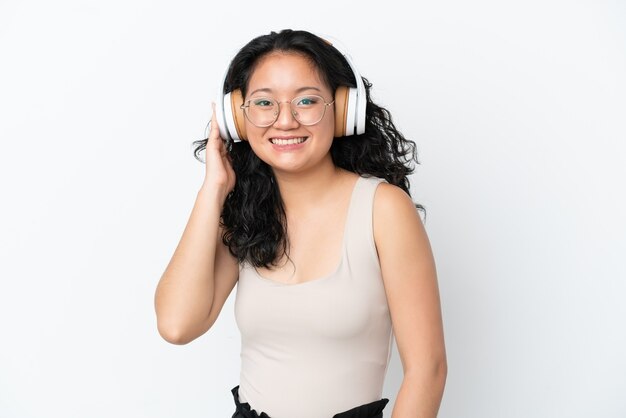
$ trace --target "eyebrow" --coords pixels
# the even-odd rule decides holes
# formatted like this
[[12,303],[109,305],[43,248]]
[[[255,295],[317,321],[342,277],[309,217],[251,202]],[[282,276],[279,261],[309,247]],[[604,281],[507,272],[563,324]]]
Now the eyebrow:
[[[300,93],[307,90],[315,90],[321,93],[321,89],[317,87],[310,86],[306,86],[300,88],[296,90],[296,93]],[[256,93],[261,92],[268,93],[272,93],[273,91],[272,89],[268,88],[261,88],[253,91],[248,94],[251,96]]]

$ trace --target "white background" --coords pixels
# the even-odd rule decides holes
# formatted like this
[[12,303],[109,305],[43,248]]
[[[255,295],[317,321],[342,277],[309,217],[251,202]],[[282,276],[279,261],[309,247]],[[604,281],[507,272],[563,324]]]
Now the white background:
[[[348,48],[359,70],[374,84],[373,98],[389,109],[402,132],[417,143],[421,163],[412,179],[413,198],[427,207],[426,224],[437,262],[450,371],[439,417],[626,417],[626,266],[626,202],[623,183],[626,176],[626,5],[617,1],[466,1],[415,2],[265,1],[261,2],[39,1],[0,1],[0,257],[0,416],[4,418],[230,417],[235,409],[230,389],[238,384],[240,341],[233,315],[234,290],[213,330],[185,346],[170,345],[158,336],[153,301],[155,287],[180,238],[204,175],[204,165],[193,158],[191,142],[202,138],[213,96],[229,58],[252,37],[289,26],[334,35]],[[384,411],[389,418],[403,373],[395,351],[383,392],[391,401]]]

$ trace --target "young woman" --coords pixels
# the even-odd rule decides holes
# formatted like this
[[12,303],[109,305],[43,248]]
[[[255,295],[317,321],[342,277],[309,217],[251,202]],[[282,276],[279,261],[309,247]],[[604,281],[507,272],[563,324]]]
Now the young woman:
[[[286,30],[254,38],[233,58],[224,81],[225,106],[218,102],[220,121],[214,107],[209,138],[199,142],[195,155],[206,148],[206,174],[182,238],[156,289],[155,304],[159,334],[173,344],[187,344],[211,328],[236,283],[235,316],[242,336],[240,384],[231,390],[237,409],[231,418],[275,418],[380,417],[388,399],[381,397],[394,335],[405,372],[391,418],[435,417],[442,397],[447,370],[436,270],[428,238],[410,194],[408,175],[414,170],[415,144],[397,131],[388,112],[370,100],[370,83],[358,74],[348,55],[326,40],[305,31]],[[223,112],[233,112],[224,124]]]

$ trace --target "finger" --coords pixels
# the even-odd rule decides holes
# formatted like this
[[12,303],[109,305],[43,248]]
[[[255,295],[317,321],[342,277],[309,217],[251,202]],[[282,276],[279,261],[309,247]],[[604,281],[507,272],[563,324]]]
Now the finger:
[[212,104],[212,114],[210,123],[210,127],[209,140],[216,139],[220,138],[219,127],[216,115],[216,106],[214,102]]
[[206,145],[208,149],[212,149],[218,152],[222,150],[223,146],[223,142],[220,136],[219,130],[219,126],[217,122],[215,103],[212,103],[213,113],[212,111],[211,121],[209,122],[210,126],[210,131],[208,136]]

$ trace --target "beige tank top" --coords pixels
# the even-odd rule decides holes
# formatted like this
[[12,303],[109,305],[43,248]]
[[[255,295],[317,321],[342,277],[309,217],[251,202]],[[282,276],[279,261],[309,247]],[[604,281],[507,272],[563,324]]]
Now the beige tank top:
[[391,320],[373,236],[372,220],[374,193],[382,179],[359,177],[353,189],[346,220],[342,249],[343,255],[335,271],[329,275],[299,284],[286,284],[262,277],[247,263],[241,264],[235,302],[235,319],[241,334],[241,364],[239,398],[241,402],[248,402],[257,413],[265,412],[273,418],[325,418],[360,405],[381,399],[384,380],[391,353],[392,335]]

